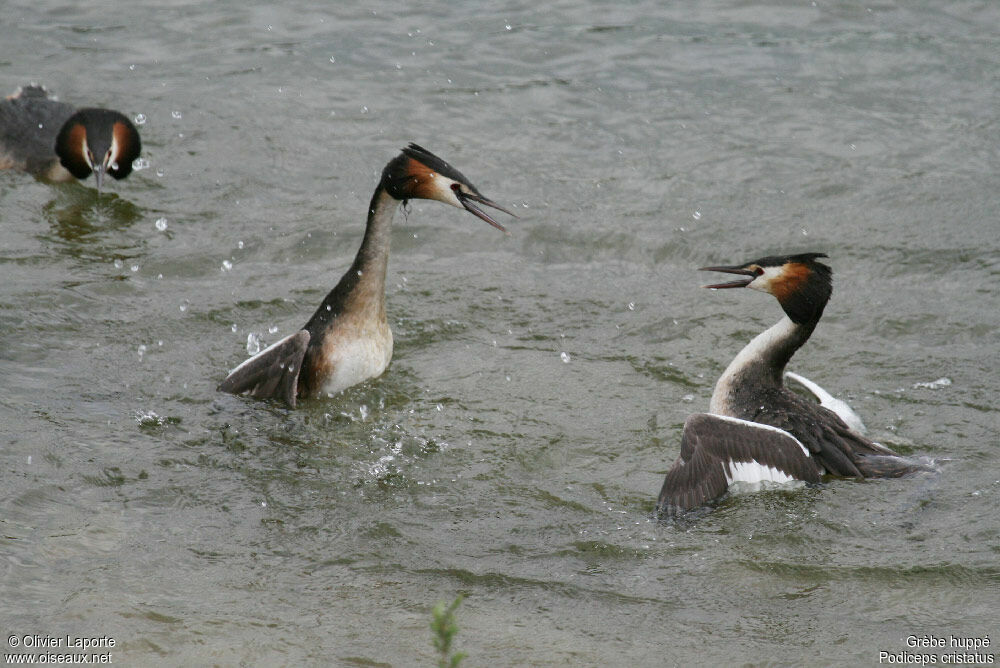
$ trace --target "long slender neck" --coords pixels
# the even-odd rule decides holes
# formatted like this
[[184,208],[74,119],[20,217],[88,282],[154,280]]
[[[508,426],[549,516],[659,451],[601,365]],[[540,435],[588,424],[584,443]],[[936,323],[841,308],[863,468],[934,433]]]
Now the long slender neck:
[[390,249],[392,223],[399,202],[388,194],[380,184],[373,195],[369,208],[365,235],[349,272],[354,274],[359,278],[355,290],[371,291],[379,295],[380,300],[384,303],[384,289]]
[[734,404],[743,404],[762,390],[782,387],[785,366],[794,354],[810,337],[818,321],[818,317],[806,324],[800,324],[793,321],[786,315],[777,323],[760,334],[747,344],[727,367],[717,383],[711,401],[710,409],[713,413],[737,416]]
[[366,316],[385,321],[385,284],[389,257],[392,222],[399,203],[380,184],[373,194],[369,207],[365,235],[351,267],[327,296],[305,327],[311,331],[317,327],[327,324],[342,313],[350,311],[364,311]]

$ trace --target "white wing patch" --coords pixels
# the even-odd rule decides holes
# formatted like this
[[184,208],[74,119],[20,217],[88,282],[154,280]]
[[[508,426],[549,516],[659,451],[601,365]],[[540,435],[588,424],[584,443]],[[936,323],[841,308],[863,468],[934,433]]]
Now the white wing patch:
[[726,469],[726,478],[728,486],[736,482],[751,483],[760,483],[764,482],[781,483],[793,482],[795,478],[773,467],[763,465],[755,461],[748,462],[727,462]]
[[807,378],[792,372],[786,372],[785,376],[803,386],[812,393],[823,407],[835,413],[851,430],[860,435],[865,435],[867,430],[860,416],[845,402],[833,396],[820,386]]

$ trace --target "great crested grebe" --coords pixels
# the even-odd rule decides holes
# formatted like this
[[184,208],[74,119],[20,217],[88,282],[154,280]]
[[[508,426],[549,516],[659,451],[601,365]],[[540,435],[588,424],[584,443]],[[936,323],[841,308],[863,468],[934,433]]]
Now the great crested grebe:
[[51,181],[69,181],[73,179],[84,179],[93,173],[100,192],[106,173],[119,180],[125,178],[132,172],[134,160],[139,157],[141,149],[139,134],[130,120],[119,112],[100,108],[77,108],[55,100],[44,87],[32,84],[17,91],[0,102],[0,169],[12,168],[22,170]]
[[[796,479],[817,484],[824,473],[846,477],[896,477],[928,469],[862,436],[863,425],[851,427],[833,411],[789,391],[782,382],[786,364],[813,332],[832,293],[831,268],[817,260],[828,256],[820,252],[794,255],[765,257],[742,265],[705,267],[701,269],[745,276],[738,281],[704,286],[713,289],[749,287],[775,296],[786,314],[779,322],[753,339],[732,361],[717,382],[710,404],[710,413],[692,415],[685,421],[680,456],[668,471],[656,505],[659,512],[670,512],[693,508],[724,494],[732,482],[788,482]],[[811,388],[822,401],[824,391]]]
[[277,398],[295,408],[297,398],[331,395],[383,373],[392,358],[393,342],[385,311],[385,281],[389,255],[391,225],[399,203],[412,199],[430,199],[463,208],[505,233],[506,229],[476,205],[485,205],[515,215],[484,196],[455,168],[420,146],[412,143],[386,165],[369,206],[365,235],[354,262],[301,330],[277,342],[235,368],[219,386],[219,390],[235,394],[248,392],[257,399]]

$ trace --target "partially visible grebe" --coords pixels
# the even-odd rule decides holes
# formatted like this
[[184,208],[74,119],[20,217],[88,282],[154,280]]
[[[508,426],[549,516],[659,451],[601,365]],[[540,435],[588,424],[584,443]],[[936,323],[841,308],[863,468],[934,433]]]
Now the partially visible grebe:
[[119,112],[100,108],[77,109],[52,97],[44,87],[33,84],[20,89],[0,102],[0,168],[19,169],[52,181],[66,181],[86,178],[93,172],[98,190],[102,187],[106,173],[119,180],[131,174],[133,161],[140,155],[141,144],[138,132],[130,120]]

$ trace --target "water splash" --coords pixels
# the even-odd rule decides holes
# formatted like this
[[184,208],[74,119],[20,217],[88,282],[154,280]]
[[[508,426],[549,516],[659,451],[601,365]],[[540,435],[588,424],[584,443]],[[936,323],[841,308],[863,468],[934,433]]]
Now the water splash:
[[951,379],[946,377],[942,377],[936,380],[928,382],[918,382],[913,385],[913,389],[928,389],[935,390],[950,386],[952,383]]
[[247,336],[246,350],[249,355],[255,355],[259,353],[261,349],[261,344],[258,336],[253,332],[249,332]]
[[138,425],[143,427],[152,426],[160,426],[165,424],[165,419],[157,414],[153,411],[144,411],[140,409],[134,412],[134,417]]

